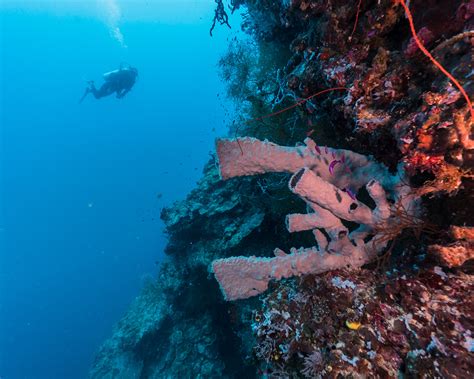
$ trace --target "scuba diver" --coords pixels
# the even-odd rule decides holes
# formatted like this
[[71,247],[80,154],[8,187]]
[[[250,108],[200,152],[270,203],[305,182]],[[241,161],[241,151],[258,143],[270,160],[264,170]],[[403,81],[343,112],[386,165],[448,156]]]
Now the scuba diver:
[[104,81],[103,85],[98,90],[92,80],[88,82],[89,86],[86,89],[84,94],[78,103],[81,103],[89,93],[92,93],[95,98],[99,99],[110,95],[116,92],[116,98],[121,99],[130,91],[135,83],[138,73],[137,69],[131,66],[125,67],[121,65],[119,69],[103,74]]

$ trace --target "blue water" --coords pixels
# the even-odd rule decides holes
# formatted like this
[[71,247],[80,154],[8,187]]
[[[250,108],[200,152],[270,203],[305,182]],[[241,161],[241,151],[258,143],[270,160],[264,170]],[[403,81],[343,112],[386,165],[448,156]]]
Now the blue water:
[[[0,259],[0,377],[5,379],[24,378],[86,378],[94,353],[139,291],[144,275],[153,274],[162,257],[166,241],[158,214],[162,207],[184,197],[194,186],[213,147],[214,137],[224,134],[225,104],[218,95],[223,89],[216,72],[216,63],[233,31],[218,26],[212,39],[208,32],[215,5],[213,1],[60,1],[0,1],[0,126],[1,130]],[[139,79],[132,91],[122,101],[112,97],[97,101],[91,96],[78,104],[88,79],[94,79],[100,86],[102,73],[115,69],[122,61],[138,67]],[[123,40],[112,31],[118,26]]]

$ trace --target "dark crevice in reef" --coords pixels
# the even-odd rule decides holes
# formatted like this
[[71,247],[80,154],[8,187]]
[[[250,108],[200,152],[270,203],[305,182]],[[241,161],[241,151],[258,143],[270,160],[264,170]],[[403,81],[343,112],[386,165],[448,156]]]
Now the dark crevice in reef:
[[[402,180],[420,200],[422,211],[415,217],[397,204],[394,197],[387,196],[395,222],[381,225],[363,240],[370,245],[376,233],[389,242],[373,261],[359,270],[339,270],[269,282],[267,291],[260,296],[232,302],[225,301],[212,271],[215,260],[236,256],[272,257],[275,247],[289,253],[291,247],[311,247],[317,245],[312,231],[289,233],[284,222],[286,214],[308,214],[307,204],[288,189],[289,173],[271,173],[220,180],[215,158],[205,166],[202,178],[190,195],[161,212],[169,239],[166,249],[167,261],[160,267],[157,277],[149,281],[99,351],[91,371],[92,379],[140,378],[367,377],[376,378],[421,377],[465,378],[474,370],[472,356],[468,350],[473,320],[471,299],[465,295],[474,289],[473,271],[474,157],[472,123],[466,101],[451,81],[417,48],[400,0],[363,0],[357,17],[357,1],[333,0],[229,0],[230,8],[241,7],[245,12],[242,28],[252,38],[232,41],[219,63],[220,73],[237,108],[235,120],[229,120],[229,136],[248,136],[286,146],[296,146],[309,136],[318,146],[350,150],[373,158],[394,173],[403,165],[407,174]],[[434,57],[457,78],[470,97],[473,93],[472,56],[474,9],[468,0],[411,0],[409,5],[419,37]],[[375,211],[377,205],[364,188],[352,195]],[[341,221],[351,233],[360,223]],[[301,102],[316,93],[331,88],[335,89]],[[374,179],[369,172],[365,172],[367,183]],[[322,229],[322,236],[330,240],[330,233]]]
[[138,360],[143,362],[143,367],[140,374],[140,379],[145,379],[151,376],[153,369],[153,362],[160,353],[160,350],[166,349],[166,341],[168,341],[170,337],[171,328],[173,321],[171,317],[167,317],[162,323],[161,327],[159,329],[150,331],[143,336],[136,347],[135,352],[135,358]]
[[457,225],[474,226],[474,221],[472,205],[474,202],[474,179],[463,181],[463,187],[453,196],[440,199],[434,198],[428,198],[424,200],[427,210],[430,215],[430,221],[445,230],[451,225]]
[[[230,378],[247,378],[251,379],[255,377],[255,368],[244,361],[243,348],[243,343],[238,333],[239,323],[239,315],[235,307],[227,303],[221,302],[213,304],[213,325],[220,333],[217,343],[217,347],[220,354],[221,358],[226,364],[224,375]],[[213,281],[216,288],[214,294],[217,296],[219,292],[217,284]]]

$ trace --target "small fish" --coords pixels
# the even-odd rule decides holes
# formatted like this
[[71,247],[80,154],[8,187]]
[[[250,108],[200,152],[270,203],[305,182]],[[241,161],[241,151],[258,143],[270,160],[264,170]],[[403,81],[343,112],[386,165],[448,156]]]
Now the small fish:
[[349,198],[350,196],[352,200],[356,200],[356,197],[353,191],[348,188],[345,188],[344,190],[349,196]]
[[348,328],[352,330],[357,330],[361,327],[361,323],[359,322],[354,322],[346,320],[346,322],[345,323]]
[[337,164],[342,164],[342,161],[340,160],[333,160],[329,165],[329,171],[331,175],[334,173],[334,170]]

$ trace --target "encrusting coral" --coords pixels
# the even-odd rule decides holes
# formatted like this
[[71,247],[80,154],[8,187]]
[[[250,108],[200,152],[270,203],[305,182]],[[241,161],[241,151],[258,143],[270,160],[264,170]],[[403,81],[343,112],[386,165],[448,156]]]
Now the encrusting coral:
[[474,258],[474,227],[462,227],[452,226],[449,231],[450,235],[455,242],[452,243],[446,246],[435,244],[428,247],[428,251],[438,259],[441,264],[448,267],[457,267],[462,265],[467,261]]
[[295,286],[288,282],[279,282],[274,290],[264,296],[261,308],[254,312],[252,328],[258,342],[254,348],[254,354],[259,360],[263,378],[469,378],[474,368],[474,362],[472,358],[472,325],[473,309],[468,294],[474,290],[473,275],[447,273],[437,266],[429,269],[424,269],[415,275],[407,272],[402,276],[386,277],[381,284],[371,271],[363,269],[357,272],[342,270],[301,278]]
[[[289,172],[294,174],[289,181],[289,189],[306,202],[309,212],[305,214],[289,214],[286,219],[287,229],[291,232],[312,230],[318,247],[292,249],[289,255],[277,248],[274,252],[275,258],[237,257],[215,260],[211,266],[227,301],[251,297],[266,290],[270,280],[312,273],[319,273],[345,267],[359,267],[373,260],[401,230],[401,220],[395,216],[395,208],[402,208],[415,225],[420,209],[419,203],[410,186],[406,184],[402,166],[395,175],[389,173],[388,169],[371,158],[346,150],[318,147],[312,139],[307,138],[304,146],[282,147],[272,143],[251,138],[242,138],[235,140],[218,140],[217,147],[221,177],[225,179],[268,172]],[[355,196],[364,186],[376,206],[371,208]],[[360,226],[350,231],[341,220],[349,221]],[[386,230],[398,231],[386,238]]]

